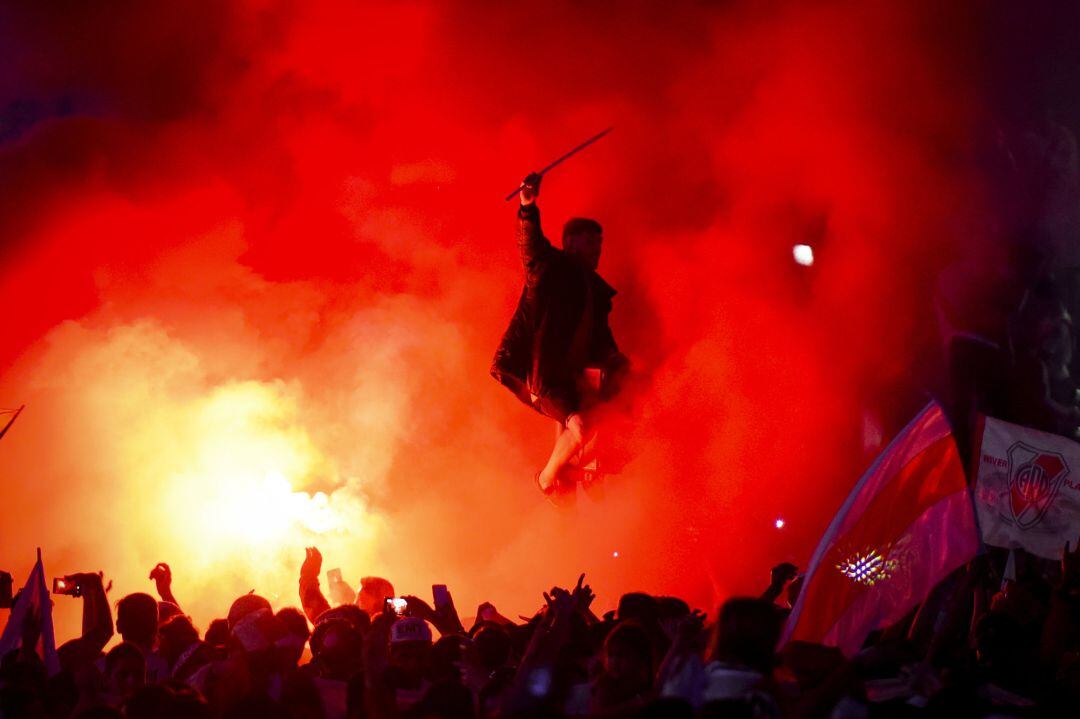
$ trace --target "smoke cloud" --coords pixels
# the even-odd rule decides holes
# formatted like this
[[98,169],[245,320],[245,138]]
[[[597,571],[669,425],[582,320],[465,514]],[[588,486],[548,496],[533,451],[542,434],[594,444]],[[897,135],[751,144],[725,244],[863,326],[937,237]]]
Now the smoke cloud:
[[[172,564],[179,599],[202,627],[252,587],[280,604],[296,604],[295,582],[304,547],[314,545],[354,583],[367,573],[388,576],[401,593],[425,594],[429,583],[448,583],[464,616],[487,599],[508,615],[534,610],[544,589],[586,572],[606,610],[627,590],[676,593],[709,610],[730,593],[759,591],[772,563],[808,560],[814,542],[866,460],[859,434],[863,408],[876,406],[887,429],[920,403],[932,337],[928,296],[934,272],[978,215],[982,201],[971,149],[983,119],[972,16],[931,3],[548,3],[544,6],[434,2],[250,2],[112,3],[108,12],[80,3],[26,3],[0,10],[0,31],[12,57],[0,78],[0,301],[5,319],[0,358],[0,404],[28,406],[0,447],[0,565],[22,574],[39,544],[53,574],[102,569],[116,583],[112,596],[151,589],[145,575],[160,560]],[[549,237],[570,215],[597,217],[606,229],[601,273],[619,290],[612,319],[616,339],[646,383],[634,437],[635,460],[609,484],[607,499],[560,514],[541,501],[531,479],[549,451],[554,429],[490,379],[487,366],[521,288],[512,205],[500,199],[523,175],[610,124],[614,133],[548,176],[540,200]],[[818,262],[806,269],[790,260],[794,243],[813,244]],[[62,637],[76,632],[75,606],[60,604]]]

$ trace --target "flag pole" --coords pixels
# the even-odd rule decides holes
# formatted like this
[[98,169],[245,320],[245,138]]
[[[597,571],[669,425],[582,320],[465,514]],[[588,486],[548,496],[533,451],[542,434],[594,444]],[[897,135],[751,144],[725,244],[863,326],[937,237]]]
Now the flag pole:
[[21,413],[25,407],[25,403],[17,409],[11,418],[3,428],[0,432],[0,439],[4,438],[3,437],[14,423]]

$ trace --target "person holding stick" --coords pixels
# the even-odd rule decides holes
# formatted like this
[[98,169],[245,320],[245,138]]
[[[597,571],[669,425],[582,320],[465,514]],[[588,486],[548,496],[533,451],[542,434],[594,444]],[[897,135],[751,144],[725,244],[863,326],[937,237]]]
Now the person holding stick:
[[596,220],[573,217],[563,228],[561,249],[556,248],[543,234],[537,202],[542,176],[536,172],[526,177],[519,189],[518,244],[525,273],[525,284],[518,306],[497,350],[490,373],[528,406],[558,422],[555,444],[545,465],[534,477],[541,492],[558,504],[576,491],[575,484],[567,469],[572,462],[580,465],[594,449],[598,409],[616,393],[617,381],[629,364],[625,356],[619,351],[608,322],[615,290],[597,273],[603,241],[602,228]]

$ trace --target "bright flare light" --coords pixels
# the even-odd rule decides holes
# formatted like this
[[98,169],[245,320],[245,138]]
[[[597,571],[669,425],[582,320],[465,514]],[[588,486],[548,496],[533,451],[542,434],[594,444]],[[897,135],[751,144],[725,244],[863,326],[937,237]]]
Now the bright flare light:
[[784,528],[785,524],[785,520],[782,518],[777,518],[774,524],[776,529],[780,529]]
[[300,548],[319,542],[329,534],[364,535],[367,523],[367,511],[352,498],[296,489],[322,476],[326,463],[302,426],[295,424],[296,407],[279,385],[248,382],[218,388],[195,409],[195,431],[188,437],[190,453],[184,469],[173,476],[168,484],[167,502],[175,509],[174,537],[190,538],[187,549],[189,559],[202,566],[270,563],[282,556],[294,556]]
[[814,254],[813,249],[810,245],[804,244],[795,244],[792,249],[793,259],[797,264],[808,267],[814,265]]

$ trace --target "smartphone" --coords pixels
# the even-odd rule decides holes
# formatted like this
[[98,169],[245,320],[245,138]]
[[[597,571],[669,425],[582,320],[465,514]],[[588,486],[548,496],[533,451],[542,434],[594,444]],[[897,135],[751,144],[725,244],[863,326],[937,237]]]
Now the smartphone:
[[432,585],[432,591],[434,603],[434,609],[439,610],[443,608],[452,606],[452,600],[446,585],[441,584]]
[[81,594],[81,588],[79,584],[66,577],[54,578],[53,583],[53,594],[64,595],[79,597]]
[[335,568],[328,570],[327,575],[328,582],[333,583],[339,583],[343,581],[341,572],[340,568]]
[[407,608],[407,602],[404,598],[396,597],[387,597],[385,601],[385,611],[388,613],[392,613],[400,617],[406,614]]

